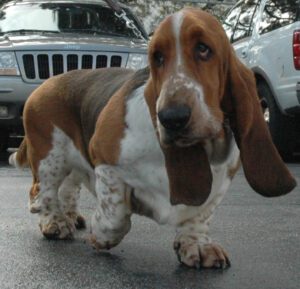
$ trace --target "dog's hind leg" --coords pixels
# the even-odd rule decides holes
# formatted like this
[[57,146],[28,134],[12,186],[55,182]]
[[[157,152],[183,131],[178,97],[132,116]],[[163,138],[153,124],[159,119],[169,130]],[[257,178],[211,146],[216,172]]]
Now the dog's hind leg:
[[63,213],[73,221],[77,229],[82,229],[86,227],[85,220],[78,210],[78,205],[77,205],[80,195],[81,186],[82,182],[82,173],[73,169],[69,175],[65,178],[62,184],[59,189],[59,193],[60,206]]
[[[69,239],[73,237],[73,233],[75,230],[75,224],[70,218],[65,215],[61,208],[61,205],[58,193],[60,187],[73,169],[68,160],[67,153],[69,150],[70,140],[61,130],[54,128],[52,135],[52,147],[44,158],[39,161],[38,171],[39,183],[39,191],[38,200],[39,206],[40,228],[44,236],[50,239]],[[36,157],[37,153],[34,154]]]

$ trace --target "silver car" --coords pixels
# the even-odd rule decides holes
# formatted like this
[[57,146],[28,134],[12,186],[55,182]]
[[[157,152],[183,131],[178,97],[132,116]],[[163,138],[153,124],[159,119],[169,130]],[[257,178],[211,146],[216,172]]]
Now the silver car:
[[119,10],[103,1],[77,1],[73,0],[40,1],[33,0],[29,1],[11,1],[1,7],[0,14],[0,150],[4,151],[10,146],[18,145],[18,139],[23,136],[22,115],[24,103],[33,90],[49,77],[75,69],[93,69],[107,67],[126,67],[136,69],[141,68],[147,65],[147,35],[141,23],[125,5],[118,5]]

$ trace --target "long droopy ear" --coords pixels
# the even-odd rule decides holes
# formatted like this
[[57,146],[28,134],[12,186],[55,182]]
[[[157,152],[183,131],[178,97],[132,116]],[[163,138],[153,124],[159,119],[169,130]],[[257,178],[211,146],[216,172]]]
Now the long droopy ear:
[[231,47],[228,59],[228,63],[227,86],[222,105],[224,111],[228,116],[230,121],[230,125],[234,133],[236,141],[241,153],[241,159],[245,175],[250,185],[255,191],[264,196],[270,197],[283,195],[288,193],[296,186],[296,182],[288,170],[278,153],[273,143],[267,126],[264,120],[256,89],[255,79],[253,73],[240,62]]
[[[207,199],[211,191],[212,179],[212,175],[207,155],[202,145],[198,144],[188,147],[174,147],[176,146],[165,147],[161,145],[162,150],[164,154],[166,168],[169,180],[170,196],[170,201],[172,205],[181,204],[192,206],[198,206],[203,204]],[[145,96],[151,115],[154,127],[156,127],[156,103],[157,95],[151,79],[150,79],[147,84],[145,91]]]
[[212,176],[207,155],[203,147],[199,144],[184,148],[176,147],[162,148],[165,158],[165,163],[169,180],[170,192],[171,199],[170,200],[172,205],[179,204],[183,204],[192,206],[201,205],[206,201],[211,191],[212,180]]

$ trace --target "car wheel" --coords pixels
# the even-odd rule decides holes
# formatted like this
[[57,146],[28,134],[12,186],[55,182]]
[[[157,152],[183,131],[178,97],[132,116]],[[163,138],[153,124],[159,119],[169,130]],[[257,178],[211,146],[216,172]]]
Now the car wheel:
[[263,110],[265,120],[268,124],[273,141],[283,159],[287,161],[292,159],[295,146],[295,119],[291,117],[282,114],[277,105],[270,89],[265,82],[258,82],[257,88],[258,92],[261,102]]

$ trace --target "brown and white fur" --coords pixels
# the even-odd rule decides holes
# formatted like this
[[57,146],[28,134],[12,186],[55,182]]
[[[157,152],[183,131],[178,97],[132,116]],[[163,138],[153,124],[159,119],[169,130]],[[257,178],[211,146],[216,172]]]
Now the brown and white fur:
[[25,138],[17,153],[10,156],[10,163],[21,167],[29,164],[33,174],[33,184],[30,193],[31,211],[39,214],[41,231],[48,238],[64,239],[72,237],[76,226],[84,226],[84,221],[77,209],[76,202],[82,182],[94,194],[97,204],[91,220],[91,242],[96,249],[108,249],[118,244],[131,228],[131,214],[136,213],[150,217],[160,224],[170,224],[176,227],[174,247],[180,262],[192,267],[223,268],[229,266],[229,259],[222,247],[212,242],[209,236],[209,223],[215,209],[228,189],[241,161],[249,184],[259,193],[268,197],[285,194],[292,190],[296,184],[273,145],[262,115],[252,73],[237,59],[220,24],[210,15],[200,10],[185,9],[166,18],[156,30],[149,44],[149,55],[150,71],[146,69],[136,72],[124,69],[110,69],[75,71],[49,79],[30,95],[24,109]]

